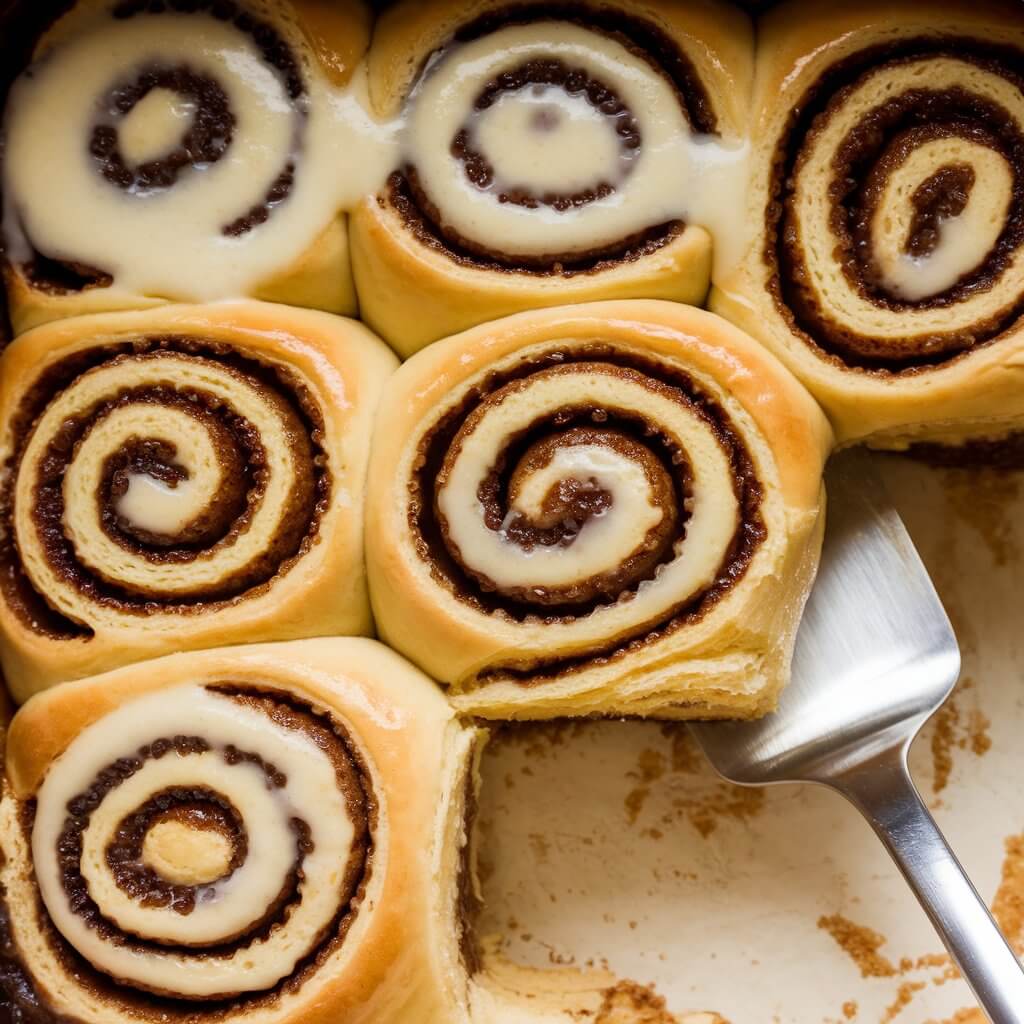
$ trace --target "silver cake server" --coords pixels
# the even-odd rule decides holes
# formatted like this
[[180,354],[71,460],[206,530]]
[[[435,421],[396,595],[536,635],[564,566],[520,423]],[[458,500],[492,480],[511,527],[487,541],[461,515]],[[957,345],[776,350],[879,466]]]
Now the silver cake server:
[[923,565],[867,454],[853,452],[834,457],[828,470],[829,518],[820,572],[798,635],[792,681],[774,714],[753,723],[695,723],[694,736],[719,774],[736,784],[752,786],[795,782],[818,783],[843,795],[865,816],[909,883],[985,1012],[994,1024],[1024,1024],[1024,971],[926,808],[908,772],[907,750],[925,722],[952,692],[960,672],[960,653],[952,627]]

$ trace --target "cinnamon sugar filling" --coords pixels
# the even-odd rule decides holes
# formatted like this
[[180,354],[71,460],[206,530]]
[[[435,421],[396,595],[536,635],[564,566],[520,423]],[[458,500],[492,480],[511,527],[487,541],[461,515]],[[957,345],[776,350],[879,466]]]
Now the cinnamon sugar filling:
[[429,564],[434,579],[455,597],[478,610],[522,622],[567,623],[586,616],[604,606],[630,599],[674,557],[674,548],[685,541],[692,481],[687,455],[658,425],[624,409],[568,404],[540,415],[527,430],[509,439],[478,493],[486,527],[527,551],[535,545],[570,546],[588,519],[611,508],[611,496],[585,479],[559,481],[543,499],[541,518],[530,521],[509,513],[520,479],[548,463],[561,446],[587,441],[624,453],[641,467],[662,510],[661,520],[616,570],[562,587],[500,588],[467,566],[437,506],[439,491],[459,450],[458,434],[502,388],[526,388],[534,375],[551,371],[568,374],[595,362],[680,403],[708,425],[732,468],[732,484],[740,511],[738,528],[714,582],[699,595],[664,610],[655,621],[644,623],[629,635],[572,658],[530,659],[488,668],[481,676],[512,675],[531,682],[564,671],[595,664],[656,640],[683,625],[698,620],[741,579],[766,533],[760,509],[762,492],[749,454],[723,409],[686,374],[661,363],[596,343],[577,347],[556,349],[525,359],[512,369],[495,373],[476,386],[423,437],[409,486],[408,520],[419,556]]
[[[229,346],[183,337],[151,337],[85,350],[51,367],[29,388],[11,424],[17,446],[0,500],[0,515],[8,525],[0,544],[0,588],[13,612],[30,628],[46,636],[90,636],[87,626],[71,623],[49,606],[22,569],[14,535],[14,493],[20,472],[36,473],[32,514],[48,561],[58,574],[91,602],[142,615],[158,611],[185,614],[218,608],[260,593],[294,566],[317,539],[320,522],[330,503],[332,482],[322,441],[323,417],[310,391],[286,367],[243,356]],[[177,462],[174,438],[141,436],[106,455],[96,500],[102,532],[122,549],[154,565],[187,563],[226,549],[247,533],[267,483],[267,437],[222,401],[198,389],[166,383],[120,391],[63,423],[60,434],[49,439],[44,458],[35,466],[24,466],[23,457],[35,424],[49,403],[90,369],[159,357],[170,352],[182,356],[184,369],[209,363],[224,369],[273,408],[283,431],[272,443],[288,445],[296,472],[289,481],[285,510],[267,544],[241,568],[191,592],[163,596],[149,588],[108,577],[104,570],[86,566],[78,559],[64,524],[63,476],[76,451],[97,425],[114,410],[139,404],[176,409],[197,420],[210,440],[226,483],[182,530],[171,536],[155,534],[126,520],[117,507],[130,475],[141,473],[174,489],[189,475]]]
[[[933,89],[924,86],[886,97],[845,138],[834,156],[832,185],[828,194],[831,228],[839,241],[834,257],[854,292],[881,310],[894,311],[953,307],[971,296],[999,288],[1000,277],[1024,240],[1024,133],[1002,105],[961,88]],[[883,373],[916,372],[945,363],[978,346],[992,342],[1015,325],[1024,309],[1024,295],[1008,295],[997,311],[959,332],[927,333],[900,339],[899,350],[831,317],[814,292],[799,235],[795,177],[804,157],[849,93],[867,73],[929,57],[966,61],[1024,88],[1024,54],[1014,48],[988,45],[974,39],[920,38],[867,48],[836,64],[811,87],[793,111],[774,159],[764,257],[771,273],[769,287],[777,307],[793,331],[823,355],[842,366]],[[1012,198],[1006,222],[995,244],[981,264],[963,274],[950,288],[922,299],[904,299],[886,288],[873,258],[872,219],[890,176],[920,144],[952,136],[992,149],[1013,169]],[[952,162],[937,168],[912,196],[914,215],[904,249],[910,256],[925,257],[936,249],[938,223],[963,211],[976,184],[970,165]]]
[[[485,245],[455,230],[423,189],[414,165],[407,165],[392,175],[381,201],[395,209],[418,241],[459,263],[493,270],[567,276],[598,272],[620,262],[633,262],[671,243],[686,227],[680,219],[652,225],[617,241],[581,251],[534,254],[507,252],[496,243]],[[488,13],[460,28],[452,41],[457,44],[478,39],[504,28],[530,24],[540,20],[573,24],[612,37],[670,81],[692,130],[701,133],[715,133],[718,124],[708,95],[693,64],[674,41],[653,24],[620,11],[595,8],[583,3],[539,4],[526,2]],[[573,96],[581,96],[614,125],[627,177],[630,158],[642,148],[642,133],[636,116],[611,87],[584,71],[554,59],[528,61],[484,85],[474,103],[477,112],[490,108],[502,95],[537,86],[553,85]],[[579,190],[542,192],[512,182],[497,189],[499,202],[534,209],[544,205],[560,212],[588,205],[615,193],[615,183],[603,180]],[[453,138],[450,149],[471,182],[485,191],[497,188],[498,172],[476,146],[472,130],[466,125]]]
[[[291,973],[269,991],[249,994],[242,992],[200,1003],[165,993],[136,990],[94,969],[53,927],[41,902],[37,909],[42,933],[73,978],[96,996],[141,1019],[186,1024],[219,1020],[246,1010],[272,1006],[281,995],[299,990],[342,944],[359,910],[372,870],[378,810],[367,770],[348,733],[333,717],[284,692],[225,683],[208,687],[266,715],[276,726],[306,733],[330,760],[356,832],[349,861],[338,874],[338,912]],[[121,824],[106,855],[116,864],[119,887],[148,905],[170,906],[183,915],[191,913],[202,891],[156,879],[142,861],[140,838],[145,829],[168,817],[187,821],[194,827],[219,830],[231,837],[233,869],[245,860],[247,838],[234,817],[229,799],[204,786],[156,794]],[[175,756],[212,749],[206,738],[176,736],[155,741],[130,758],[123,758],[104,769],[69,807],[69,818],[55,854],[61,858],[69,893],[74,891],[76,912],[89,919],[104,939],[141,950],[167,948],[124,933],[100,914],[75,871],[75,854],[81,850],[81,835],[93,807],[149,759]],[[295,867],[279,898],[245,932],[219,946],[203,947],[191,944],[186,948],[210,957],[227,956],[238,949],[259,942],[286,923],[297,894],[303,859],[312,851],[309,824],[294,819]],[[0,901],[0,976],[11,981],[6,993],[33,1024],[72,1024],[52,1010],[34,985],[11,938],[6,906]],[[28,838],[34,821],[34,801],[23,804],[23,827]],[[269,787],[281,781],[274,765],[263,764]],[[224,749],[225,760],[246,754]]]
[[632,263],[656,252],[670,243],[682,234],[686,224],[677,220],[655,225],[611,246],[596,247],[585,253],[550,254],[539,257],[524,257],[520,262],[499,251],[482,247],[448,228],[442,231],[438,224],[443,220],[437,207],[433,204],[420,185],[414,168],[408,167],[391,175],[384,195],[378,198],[378,203],[392,207],[400,216],[406,229],[424,246],[440,253],[460,265],[501,272],[525,273],[544,277],[554,275],[569,277],[601,272],[622,263]]

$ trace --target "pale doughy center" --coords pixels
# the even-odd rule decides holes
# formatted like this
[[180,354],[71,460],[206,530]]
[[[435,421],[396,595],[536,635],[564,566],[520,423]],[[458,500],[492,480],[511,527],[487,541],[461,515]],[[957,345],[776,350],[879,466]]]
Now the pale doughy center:
[[625,162],[619,142],[607,119],[585,99],[549,85],[526,87],[516,93],[504,93],[492,106],[477,116],[475,133],[482,152],[501,173],[498,188],[529,187],[537,194],[578,192],[606,181],[622,180]]
[[116,502],[117,513],[136,527],[154,534],[172,536],[179,534],[206,505],[205,497],[191,479],[176,482],[173,486],[143,473],[133,473],[128,475],[128,486],[126,491]]
[[[917,300],[941,293],[952,286],[965,274],[977,268],[995,245],[1004,228],[1013,195],[1013,172],[1001,155],[988,147],[954,136],[919,146],[890,178],[873,219],[874,258],[887,288],[904,299]],[[912,198],[915,190],[939,168],[962,163],[973,168],[978,183],[971,189],[966,207],[958,216],[945,219],[939,223],[940,242],[933,252],[925,256],[915,257],[904,250],[914,213]]]
[[227,874],[231,864],[232,848],[226,837],[214,830],[191,827],[185,822],[169,820],[157,822],[146,834],[142,848],[142,862],[159,876],[172,884],[191,886],[209,884]]

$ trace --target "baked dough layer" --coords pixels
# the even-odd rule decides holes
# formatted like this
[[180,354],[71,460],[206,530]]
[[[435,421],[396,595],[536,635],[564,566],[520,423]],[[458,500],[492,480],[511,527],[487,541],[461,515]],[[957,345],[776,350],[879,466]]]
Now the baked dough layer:
[[462,711],[497,718],[537,718],[557,715],[630,714],[683,718],[756,716],[770,709],[787,676],[794,632],[816,568],[822,525],[821,469],[832,439],[823,417],[803,388],[762,346],[712,314],[679,305],[636,300],[522,313],[441,341],[409,360],[394,377],[379,413],[368,490],[367,549],[374,613],[382,638],[450,687],[450,699]]

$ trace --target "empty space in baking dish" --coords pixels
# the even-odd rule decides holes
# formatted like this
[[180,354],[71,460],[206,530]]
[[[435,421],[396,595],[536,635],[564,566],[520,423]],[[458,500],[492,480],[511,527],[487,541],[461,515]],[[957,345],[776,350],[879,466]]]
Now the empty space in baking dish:
[[[732,1024],[858,1022],[865,1024],[962,1024],[958,1012],[975,1006],[916,903],[867,826],[835,795],[806,786],[746,791],[718,781],[681,726],[633,721],[512,726],[493,741],[484,759],[480,855],[485,907],[477,926],[479,936],[500,935],[501,956],[538,967],[604,967],[617,976],[656,986],[674,1015],[713,1010]],[[1024,472],[938,469],[896,458],[882,461],[888,485],[950,612],[963,649],[965,672],[954,698],[925,729],[913,752],[912,765],[923,794],[1018,952],[1024,952],[1024,794],[1019,785],[1019,737],[1024,726],[1024,650],[1019,631],[1019,584],[1024,544]]]

